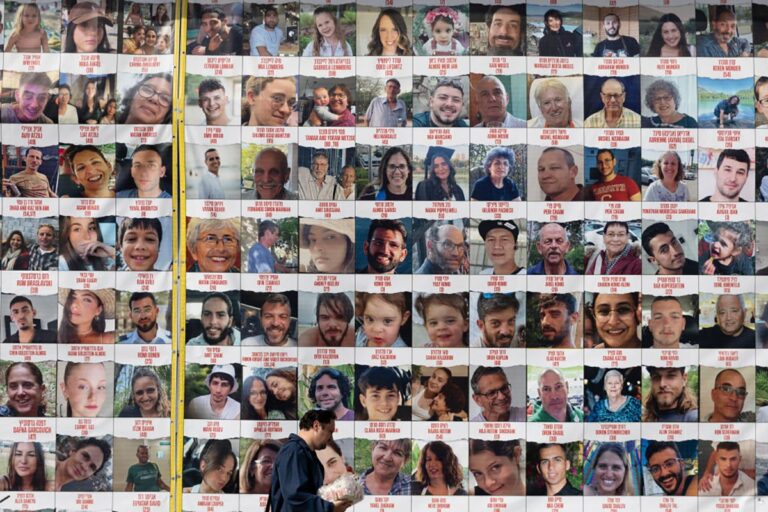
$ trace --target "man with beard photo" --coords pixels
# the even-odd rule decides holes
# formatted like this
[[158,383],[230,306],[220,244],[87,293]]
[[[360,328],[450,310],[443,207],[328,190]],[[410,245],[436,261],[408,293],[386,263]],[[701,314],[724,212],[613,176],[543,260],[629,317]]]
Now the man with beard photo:
[[201,316],[202,332],[197,336],[187,341],[187,346],[200,345],[239,346],[241,342],[239,328],[233,327],[234,319],[232,300],[226,294],[219,292],[212,292],[203,299]]
[[169,331],[160,328],[157,323],[157,318],[160,311],[157,305],[157,301],[154,295],[148,292],[135,292],[130,296],[129,303],[130,318],[136,329],[120,337],[118,343],[125,344],[171,344],[171,335]]
[[543,293],[538,296],[538,307],[539,329],[541,333],[541,338],[539,346],[555,349],[576,348],[573,332],[573,326],[578,324],[579,316],[576,299],[572,294],[564,293],[551,294]]
[[603,27],[607,38],[597,44],[592,54],[593,57],[631,57],[638,56],[640,52],[640,47],[638,42],[635,38],[628,36],[624,36],[620,34],[621,24],[621,19],[616,13],[608,13],[603,19]]
[[440,78],[434,89],[430,92],[429,101],[429,110],[413,115],[413,127],[468,127],[465,121],[460,118],[463,109],[464,101],[464,89],[461,82],[458,78]]
[[477,325],[481,332],[481,338],[471,345],[489,348],[525,348],[524,327],[520,325],[519,334],[516,325],[516,316],[521,306],[514,293],[503,294],[480,293],[477,304]]
[[453,224],[433,224],[426,232],[426,243],[427,255],[421,266],[413,274],[466,274],[466,249],[464,231]]
[[347,407],[350,397],[351,387],[348,376],[333,368],[325,367],[318,370],[311,378],[308,393],[309,398],[316,409],[332,411],[335,415],[337,421],[354,421],[354,410]]
[[344,293],[320,293],[317,299],[315,314],[315,320],[316,326],[310,328],[299,336],[299,347],[355,347],[355,336],[354,329],[350,328],[350,323],[354,315],[354,309],[351,299]]
[[297,343],[296,340],[290,337],[291,317],[291,306],[289,298],[283,294],[271,294],[266,299],[260,309],[260,320],[263,333],[255,336],[251,336],[242,340],[242,345],[277,347],[296,347]]
[[363,252],[367,260],[367,267],[357,270],[358,274],[397,274],[397,267],[406,259],[408,252],[406,240],[408,231],[402,221],[395,219],[373,219],[370,224],[367,238],[363,245]]
[[515,5],[495,6],[490,8],[486,14],[485,21],[487,28],[487,56],[525,56],[525,4],[517,4]]
[[191,400],[187,406],[186,419],[240,420],[240,403],[228,396],[238,391],[238,386],[235,369],[232,364],[214,365],[210,372],[206,377],[204,383],[209,390],[209,394],[199,396]]
[[698,480],[696,474],[686,475],[686,462],[682,457],[676,443],[664,441],[651,441],[646,448],[646,458],[649,471],[655,482],[667,496],[698,496]]

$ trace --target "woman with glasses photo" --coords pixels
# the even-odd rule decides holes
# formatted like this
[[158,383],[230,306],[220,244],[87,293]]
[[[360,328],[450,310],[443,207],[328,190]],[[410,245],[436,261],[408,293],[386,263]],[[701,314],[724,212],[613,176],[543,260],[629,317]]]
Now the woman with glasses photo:
[[413,166],[410,157],[402,148],[394,146],[388,149],[382,158],[379,166],[378,175],[379,183],[369,183],[359,195],[358,200],[367,200],[410,201],[413,196],[412,185]]
[[638,327],[641,322],[641,313],[639,305],[639,292],[612,294],[598,293],[593,296],[593,310],[596,320],[596,327],[600,342],[594,348],[606,348],[610,349],[625,348],[641,348],[641,342],[638,336]]
[[642,116],[642,128],[697,128],[698,124],[695,118],[678,111],[681,104],[681,96],[676,84],[670,81],[664,80],[656,80],[649,85],[645,92],[645,106],[656,115],[649,117]]
[[171,108],[173,99],[172,78],[170,74],[158,73],[144,76],[141,80],[124,94],[121,103],[118,116],[118,124],[146,124],[150,125],[161,124],[169,124],[172,116]]
[[239,493],[244,494],[269,494],[272,480],[273,468],[277,455],[282,445],[279,441],[269,439],[265,440],[256,439],[251,443],[242,460],[239,475]]

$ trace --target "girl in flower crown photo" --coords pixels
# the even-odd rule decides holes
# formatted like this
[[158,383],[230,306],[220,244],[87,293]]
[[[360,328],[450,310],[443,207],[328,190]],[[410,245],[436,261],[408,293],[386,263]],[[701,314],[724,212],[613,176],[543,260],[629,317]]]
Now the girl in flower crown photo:
[[457,30],[456,28],[459,23],[459,13],[455,10],[449,7],[442,6],[431,10],[424,16],[424,23],[425,27],[431,36],[422,46],[422,55],[435,56],[449,56],[464,55],[466,50],[459,40],[454,37]]

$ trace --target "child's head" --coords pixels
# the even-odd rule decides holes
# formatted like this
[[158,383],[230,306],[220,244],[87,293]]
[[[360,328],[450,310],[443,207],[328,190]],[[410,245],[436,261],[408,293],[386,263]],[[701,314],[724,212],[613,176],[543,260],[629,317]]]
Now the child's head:
[[361,293],[359,299],[360,308],[363,313],[363,329],[367,340],[367,347],[390,347],[397,341],[401,327],[410,319],[410,297],[403,292],[389,294],[377,294]]
[[323,87],[318,87],[313,90],[313,98],[315,105],[320,106],[325,106],[329,105],[329,94],[327,88]]
[[361,406],[366,412],[368,421],[391,421],[396,416],[401,396],[398,385],[401,377],[390,367],[371,367],[358,378],[357,384],[359,391],[359,398]]
[[750,246],[753,241],[747,223],[724,223],[715,230],[715,240],[711,246],[711,256],[716,260],[720,261],[725,264],[730,264],[733,258],[742,254],[744,248]]
[[131,271],[152,271],[159,255],[160,246],[162,239],[162,226],[158,218],[125,218],[120,226],[118,242],[121,250],[123,260]]
[[441,347],[459,347],[466,346],[466,338],[469,328],[468,305],[466,297],[462,294],[425,294],[419,296],[415,302],[415,309],[422,318],[430,341],[435,345]]
[[20,30],[25,29],[30,30],[43,28],[41,26],[41,19],[40,10],[37,4],[33,3],[27,3],[29,4],[24,4],[18,8],[14,22],[14,30]]
[[458,22],[458,13],[453,9],[446,7],[439,7],[427,13],[425,20],[431,29],[432,36],[439,44],[448,44],[454,36],[455,26]]

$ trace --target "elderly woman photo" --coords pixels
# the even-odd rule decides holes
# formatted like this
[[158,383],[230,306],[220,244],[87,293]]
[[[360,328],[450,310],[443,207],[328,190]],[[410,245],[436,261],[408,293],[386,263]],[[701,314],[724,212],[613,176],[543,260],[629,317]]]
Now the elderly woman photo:
[[338,19],[330,7],[318,7],[313,13],[313,20],[314,28],[312,31],[312,38],[302,53],[302,57],[336,57],[353,56],[352,48],[346,40],[343,29]]
[[645,99],[645,106],[657,115],[649,117],[642,116],[642,128],[698,128],[698,123],[694,118],[678,111],[681,103],[681,97],[677,87],[673,82],[661,79],[657,80],[650,84],[646,90]]
[[486,155],[482,164],[486,175],[476,181],[471,194],[471,199],[486,201],[521,201],[521,196],[517,186],[509,176],[515,164],[515,154],[511,148],[502,146],[491,149]]
[[424,163],[429,176],[418,184],[415,194],[415,200],[420,201],[461,201],[465,200],[464,192],[456,182],[456,170],[451,162],[451,158],[455,150],[448,148],[436,146],[431,146],[428,150]]
[[388,149],[381,160],[378,175],[380,184],[371,183],[365,187],[359,196],[357,200],[368,200],[411,201],[413,196],[412,185],[413,165],[409,156],[401,147],[393,146]]
[[666,13],[659,18],[658,24],[652,36],[648,51],[646,56],[651,57],[696,57],[696,46],[687,44],[685,29],[681,20],[675,13]]
[[239,218],[233,219],[206,219],[192,218],[187,226],[187,249],[193,262],[192,266],[187,270],[191,272],[240,272],[236,264],[240,249],[240,223]]
[[604,249],[599,251],[595,250],[589,257],[585,255],[586,263],[585,275],[641,275],[642,263],[640,257],[640,245],[633,243],[630,239],[629,225],[622,221],[609,221],[603,227],[603,241]]
[[442,441],[430,441],[421,450],[415,473],[415,477],[412,483],[412,495],[434,496],[467,495],[467,491],[463,488],[463,475],[461,466],[451,446]]
[[384,9],[379,14],[373,26],[369,43],[367,56],[408,56],[412,55],[411,44],[407,34],[407,29],[406,22],[402,15],[398,10],[392,9]]
[[525,496],[525,483],[520,471],[520,459],[522,451],[519,441],[510,441],[470,439],[469,446],[469,470],[477,484],[474,489],[474,496]]
[[264,77],[252,76],[244,83],[243,90],[244,102],[242,118],[245,126],[297,126],[297,113],[293,112],[297,100],[296,81],[294,77]]
[[605,373],[603,380],[603,388],[607,397],[596,402],[587,419],[588,422],[601,422],[622,423],[639,422],[641,413],[641,402],[636,398],[622,393],[625,381],[623,374],[617,370],[611,369]]
[[685,175],[685,168],[680,157],[676,151],[667,151],[661,155],[654,163],[652,169],[652,174],[658,178],[648,186],[643,201],[666,202],[684,202],[689,200],[689,193],[687,187],[682,182]]

